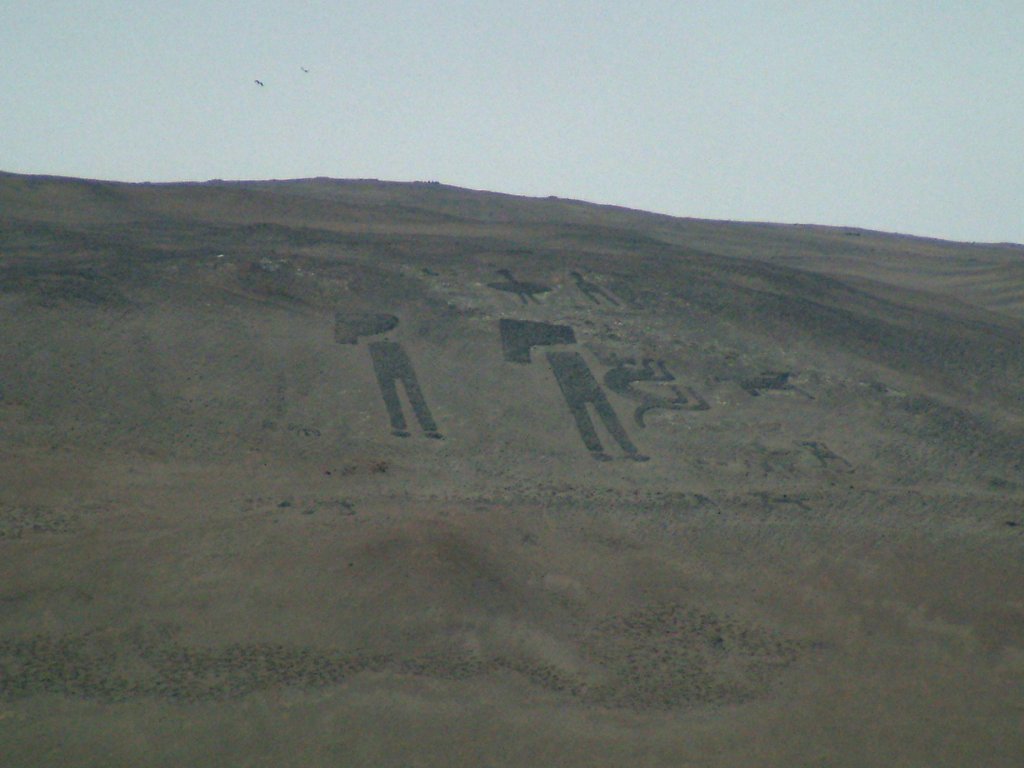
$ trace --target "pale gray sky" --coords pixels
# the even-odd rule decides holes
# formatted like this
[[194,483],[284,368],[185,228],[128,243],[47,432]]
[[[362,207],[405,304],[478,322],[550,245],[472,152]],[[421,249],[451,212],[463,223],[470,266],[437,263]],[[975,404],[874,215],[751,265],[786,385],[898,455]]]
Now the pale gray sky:
[[221,2],[0,0],[0,170],[146,181],[322,176],[425,180],[526,195],[557,195],[695,217],[848,225],[963,240],[1024,242],[1024,2],[1018,0],[683,2],[679,0],[410,2]]

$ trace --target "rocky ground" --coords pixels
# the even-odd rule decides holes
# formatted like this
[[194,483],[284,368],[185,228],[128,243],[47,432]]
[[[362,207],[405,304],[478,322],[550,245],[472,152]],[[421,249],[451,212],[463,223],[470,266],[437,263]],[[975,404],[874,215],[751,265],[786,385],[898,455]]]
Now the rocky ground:
[[1024,247],[948,243],[856,230],[684,220],[557,199],[535,200],[422,184],[331,181],[130,185],[0,174],[0,739],[5,765],[256,765],[451,766],[1020,765],[1024,746]]

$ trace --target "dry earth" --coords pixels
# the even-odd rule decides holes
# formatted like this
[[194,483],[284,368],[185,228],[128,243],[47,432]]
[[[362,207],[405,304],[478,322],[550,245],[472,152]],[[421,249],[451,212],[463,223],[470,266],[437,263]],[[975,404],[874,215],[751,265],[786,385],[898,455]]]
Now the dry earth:
[[424,184],[334,180],[138,185],[0,174],[0,762],[5,766],[1022,766],[1024,750],[1024,247],[949,243],[857,230],[685,220],[558,199],[537,200]]

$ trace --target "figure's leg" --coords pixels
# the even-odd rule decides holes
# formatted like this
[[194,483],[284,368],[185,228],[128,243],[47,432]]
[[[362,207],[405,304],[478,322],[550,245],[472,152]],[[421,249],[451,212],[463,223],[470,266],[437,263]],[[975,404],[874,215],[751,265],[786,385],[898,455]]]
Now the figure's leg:
[[604,289],[598,286],[598,291],[600,291],[601,295],[608,300],[611,304],[615,306],[619,306],[619,302],[608,292]]
[[566,401],[576,423],[579,434],[588,450],[598,457],[604,457],[603,447],[586,407],[585,402]]
[[585,445],[595,458],[602,460],[608,459],[585,405],[593,399],[592,393],[601,391],[584,360],[575,352],[548,352],[547,357],[567,405],[576,423],[579,434]]
[[381,394],[388,412],[393,434],[402,437],[409,436],[402,406],[398,396],[396,385],[396,369],[401,365],[401,348],[392,342],[374,342],[369,345],[371,358]]
[[567,404],[576,421],[578,429],[586,447],[598,458],[606,459],[602,445],[586,408],[587,403],[592,403],[608,431],[630,457],[636,460],[644,460],[648,458],[639,454],[619,422],[604,393],[583,358],[577,352],[549,352],[547,356]]
[[645,461],[648,457],[641,455],[622,426],[606,397],[601,393],[596,393],[600,396],[595,396],[592,400],[595,409],[602,420],[607,430],[630,458],[640,461]]
[[401,378],[414,413],[421,427],[427,436],[437,439],[442,437],[438,431],[437,426],[432,417],[431,413],[419,386],[418,381],[410,363],[406,375]]

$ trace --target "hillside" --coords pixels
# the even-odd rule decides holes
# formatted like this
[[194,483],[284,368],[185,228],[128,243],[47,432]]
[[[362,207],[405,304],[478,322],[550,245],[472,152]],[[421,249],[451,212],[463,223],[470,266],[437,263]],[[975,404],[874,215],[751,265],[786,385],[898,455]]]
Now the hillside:
[[132,184],[0,174],[0,744],[11,765],[723,765],[1017,765],[1024,750],[1024,246],[953,243],[852,229],[689,220],[562,199],[531,199],[423,183],[329,180]]

